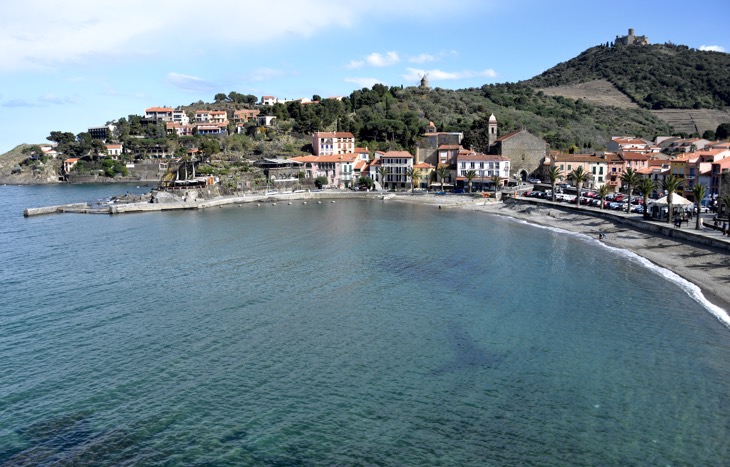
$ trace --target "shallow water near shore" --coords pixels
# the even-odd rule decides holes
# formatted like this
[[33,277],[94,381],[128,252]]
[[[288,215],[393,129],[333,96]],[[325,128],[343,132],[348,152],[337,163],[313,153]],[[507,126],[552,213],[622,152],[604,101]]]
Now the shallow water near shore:
[[586,239],[482,213],[376,201],[231,207],[194,211],[106,216],[69,214],[22,218],[25,207],[86,201],[146,188],[105,186],[0,188],[0,464],[31,465],[45,464],[386,465],[722,465],[729,457],[730,330],[679,286],[641,263]]

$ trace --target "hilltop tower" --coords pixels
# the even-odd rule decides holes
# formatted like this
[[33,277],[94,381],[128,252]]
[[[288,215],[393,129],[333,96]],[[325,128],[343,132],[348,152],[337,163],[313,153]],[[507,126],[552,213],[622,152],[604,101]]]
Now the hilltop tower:
[[422,89],[430,89],[430,86],[428,78],[428,73],[424,73],[421,78],[419,87]]
[[628,31],[628,35],[619,37],[617,34],[614,44],[616,46],[644,45],[649,45],[649,39],[645,36],[639,36],[635,35],[635,31],[632,27]]

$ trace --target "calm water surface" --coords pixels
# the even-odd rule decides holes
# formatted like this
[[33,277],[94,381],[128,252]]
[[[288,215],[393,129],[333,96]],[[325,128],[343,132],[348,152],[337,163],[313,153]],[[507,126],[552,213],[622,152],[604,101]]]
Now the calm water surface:
[[145,188],[118,186],[4,187],[0,194],[0,465],[725,465],[730,457],[730,330],[675,282],[622,253],[605,249],[594,240],[526,225],[485,214],[372,201],[234,207],[201,211],[119,215],[53,215],[23,219],[23,208],[95,199]]

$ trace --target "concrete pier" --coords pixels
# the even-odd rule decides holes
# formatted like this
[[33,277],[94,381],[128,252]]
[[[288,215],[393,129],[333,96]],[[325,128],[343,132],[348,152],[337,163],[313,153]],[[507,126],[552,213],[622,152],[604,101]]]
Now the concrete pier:
[[88,203],[81,203],[31,208],[24,209],[24,217],[58,213],[112,214],[155,212],[174,210],[186,210],[201,209],[231,205],[237,205],[256,202],[271,202],[297,200],[322,199],[353,199],[382,198],[382,193],[373,192],[369,193],[350,191],[318,191],[314,192],[280,193],[274,195],[256,194],[241,196],[223,196],[210,199],[153,203],[146,202],[136,203],[124,203],[92,208]]
[[26,208],[23,213],[25,217],[56,213],[71,212],[86,212],[92,209],[88,203],[74,203],[70,204],[58,205],[34,208]]

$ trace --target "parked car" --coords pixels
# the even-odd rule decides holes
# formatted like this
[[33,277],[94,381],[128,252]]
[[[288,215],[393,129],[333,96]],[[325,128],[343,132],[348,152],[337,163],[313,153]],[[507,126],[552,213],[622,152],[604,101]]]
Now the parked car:
[[528,182],[530,183],[537,184],[541,183],[541,180],[536,178],[528,178]]

